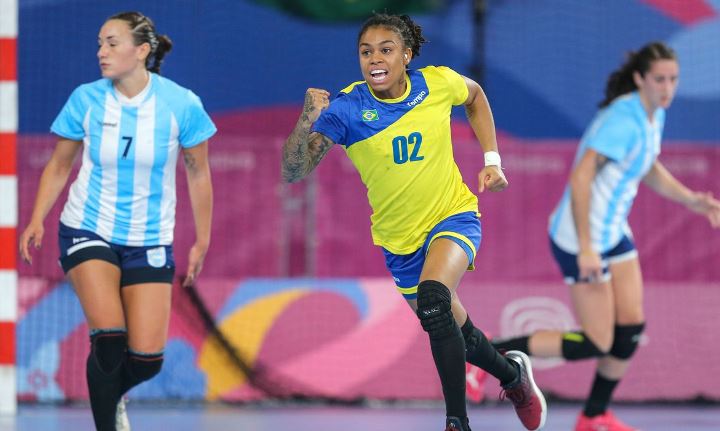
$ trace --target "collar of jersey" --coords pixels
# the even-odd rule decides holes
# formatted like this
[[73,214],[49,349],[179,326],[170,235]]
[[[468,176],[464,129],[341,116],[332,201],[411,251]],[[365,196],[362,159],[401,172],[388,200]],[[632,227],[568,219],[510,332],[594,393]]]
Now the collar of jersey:
[[385,103],[397,103],[402,101],[407,98],[411,91],[411,81],[409,76],[407,72],[405,74],[407,86],[406,84],[406,90],[403,95],[397,98],[391,99],[382,99],[377,97],[374,93],[369,83],[367,83],[367,87],[370,93],[374,98],[380,102]]
[[639,113],[642,124],[652,129],[656,129],[658,126],[658,122],[657,118],[661,113],[663,109],[659,107],[654,111],[652,120],[649,118],[643,104],[638,90],[631,92],[629,97],[633,104],[635,104],[635,108]]
[[131,98],[129,98],[121,93],[112,84],[113,93],[115,97],[122,105],[135,106],[139,106],[147,97],[149,93],[153,83],[154,77],[152,72],[148,72],[149,76],[148,82],[141,92]]

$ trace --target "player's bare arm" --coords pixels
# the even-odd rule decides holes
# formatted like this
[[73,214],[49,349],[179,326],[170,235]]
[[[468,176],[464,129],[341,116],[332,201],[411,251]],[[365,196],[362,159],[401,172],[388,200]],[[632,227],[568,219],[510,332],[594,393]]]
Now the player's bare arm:
[[322,111],[329,106],[329,94],[326,90],[309,88],[306,93],[303,110],[294,129],[284,144],[282,159],[282,176],[285,181],[290,183],[298,181],[308,175],[319,163],[335,142],[318,132],[310,132],[312,125],[317,119]]
[[692,211],[706,216],[714,228],[720,227],[720,201],[714,198],[712,192],[699,192],[691,190],[674,177],[660,161],[656,161],[643,179],[643,182],[660,195],[668,199],[679,203],[685,206]]
[[588,149],[581,158],[571,174],[570,179],[572,214],[578,238],[579,250],[577,259],[581,278],[593,281],[601,279],[602,274],[602,264],[599,254],[593,250],[590,230],[590,206],[592,182],[598,171],[609,161],[606,157],[592,149]]
[[48,213],[54,205],[68,180],[76,156],[82,147],[82,141],[78,141],[62,138],[58,142],[51,157],[42,174],[30,222],[19,238],[19,255],[26,263],[31,263],[30,246],[40,248],[44,232],[43,222]]
[[[492,152],[497,153],[498,149],[495,130],[494,120],[490,106],[486,96],[480,85],[470,78],[464,77],[466,85],[468,89],[468,96],[464,104],[468,120],[481,147],[485,153]],[[499,164],[495,165],[488,164],[483,168],[479,174],[479,193],[487,189],[493,192],[501,191],[508,186],[508,182],[503,173]]]
[[195,174],[197,171],[197,162],[195,158],[195,156],[188,152],[184,152],[183,157],[184,162],[186,170],[190,173]]
[[205,256],[209,247],[211,232],[213,200],[213,193],[208,154],[208,142],[204,141],[200,144],[183,150],[183,157],[187,175],[188,187],[195,226],[196,239],[189,253],[186,275],[183,285],[188,286],[194,282],[202,269]]

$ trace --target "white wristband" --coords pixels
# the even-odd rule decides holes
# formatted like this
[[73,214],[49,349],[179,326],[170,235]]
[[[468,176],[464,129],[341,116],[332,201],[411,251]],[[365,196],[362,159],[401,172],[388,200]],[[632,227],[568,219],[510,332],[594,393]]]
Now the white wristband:
[[495,151],[488,151],[484,153],[484,160],[485,166],[496,166],[501,169],[501,159],[499,153]]

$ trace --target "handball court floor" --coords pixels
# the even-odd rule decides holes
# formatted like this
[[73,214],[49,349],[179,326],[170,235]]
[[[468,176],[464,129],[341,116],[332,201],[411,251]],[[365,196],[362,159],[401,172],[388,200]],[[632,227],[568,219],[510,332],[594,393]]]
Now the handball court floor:
[[[441,406],[419,407],[386,407],[282,406],[277,407],[197,405],[160,405],[134,404],[127,405],[133,431],[184,431],[226,431],[230,430],[249,431],[379,431],[386,430],[441,431],[443,427],[444,411]],[[615,407],[614,411],[618,417],[644,431],[720,431],[720,405],[700,405],[686,404],[678,405],[662,404],[658,405],[623,405]],[[76,407],[41,405],[21,405],[16,416],[0,416],[0,431],[77,431],[94,429],[89,408],[81,406]],[[505,403],[498,405],[487,405],[470,407],[469,414],[473,431],[502,431],[523,430],[510,405]],[[572,430],[580,405],[563,403],[551,406],[544,430]]]

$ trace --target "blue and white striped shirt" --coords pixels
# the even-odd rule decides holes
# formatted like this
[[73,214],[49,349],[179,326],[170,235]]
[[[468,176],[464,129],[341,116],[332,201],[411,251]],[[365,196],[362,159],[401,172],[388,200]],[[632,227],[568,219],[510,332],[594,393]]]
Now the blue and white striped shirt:
[[[655,111],[651,124],[638,94],[634,92],[620,97],[598,113],[583,137],[575,158],[576,165],[589,147],[608,158],[609,162],[596,174],[591,186],[590,219],[590,230],[593,249],[601,254],[615,247],[624,235],[632,236],[627,219],[641,180],[651,168],[660,152],[660,146],[665,117],[665,110],[660,108]],[[569,253],[576,253],[580,250],[572,213],[570,187],[566,186],[563,196],[550,217],[549,224],[549,233],[556,245]]]
[[203,142],[215,134],[216,128],[195,94],[168,79],[151,73],[148,85],[141,93],[132,98],[127,98],[115,90],[111,80],[103,79],[79,86],[72,94],[50,128],[52,132],[65,138],[84,142],[81,168],[70,189],[69,195],[61,216],[61,222],[69,227],[93,231],[107,241],[118,245],[135,246],[169,245],[173,240],[176,198],[175,183],[176,163],[180,147],[190,148]]

